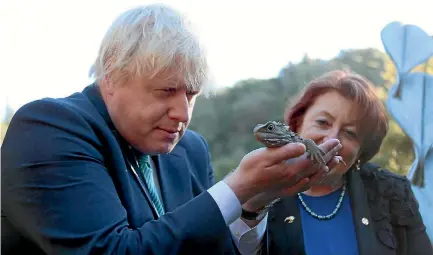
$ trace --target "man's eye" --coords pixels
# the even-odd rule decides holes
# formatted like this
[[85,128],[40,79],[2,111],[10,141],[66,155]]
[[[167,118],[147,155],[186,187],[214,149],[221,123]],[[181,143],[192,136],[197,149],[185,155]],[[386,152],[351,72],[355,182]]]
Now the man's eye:
[[163,90],[168,93],[172,93],[176,92],[176,88],[167,88],[163,89]]
[[195,95],[199,94],[200,91],[197,91],[189,90],[188,89],[187,94],[191,96],[195,96]]

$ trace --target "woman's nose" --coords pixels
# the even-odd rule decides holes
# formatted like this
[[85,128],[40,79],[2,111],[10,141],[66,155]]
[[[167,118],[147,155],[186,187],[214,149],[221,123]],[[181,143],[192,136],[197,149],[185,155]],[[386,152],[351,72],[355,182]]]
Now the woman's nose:
[[338,139],[339,141],[339,129],[337,128],[331,128],[327,130],[326,133],[325,138],[324,136],[324,141],[326,141],[330,139]]

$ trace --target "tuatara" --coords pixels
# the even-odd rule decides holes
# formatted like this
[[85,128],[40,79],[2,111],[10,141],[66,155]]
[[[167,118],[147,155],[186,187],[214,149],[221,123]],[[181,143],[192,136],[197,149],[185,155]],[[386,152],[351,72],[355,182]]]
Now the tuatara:
[[[304,144],[309,158],[315,162],[321,164],[325,165],[326,163],[323,157],[324,157],[325,153],[319,148],[313,140],[309,139],[303,138],[296,133],[291,130],[290,131],[290,127],[282,123],[274,121],[269,121],[264,124],[258,124],[253,130],[254,135],[256,139],[267,147],[279,147],[289,143],[299,142]],[[337,158],[340,162],[344,163],[341,157],[337,156]]]

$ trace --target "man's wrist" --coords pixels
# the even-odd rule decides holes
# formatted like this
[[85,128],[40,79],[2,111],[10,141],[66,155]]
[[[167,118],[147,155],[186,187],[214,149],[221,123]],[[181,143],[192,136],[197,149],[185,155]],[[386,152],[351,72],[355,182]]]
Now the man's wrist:
[[242,209],[249,212],[254,212],[256,213],[263,209],[270,202],[266,203],[262,203],[258,204],[258,203],[251,202],[252,199],[250,199],[250,200],[243,204],[242,205]]
[[251,204],[247,203],[242,206],[242,210],[241,217],[244,219],[252,221],[258,221],[262,220],[269,210],[273,205],[281,200],[281,199],[278,198],[260,207],[256,207],[252,206],[251,208]]
[[263,209],[274,201],[275,197],[271,197],[267,194],[269,193],[264,192],[256,195],[244,203],[242,204],[242,208],[247,211],[252,212],[257,212]]
[[237,197],[240,203],[243,204],[250,199],[253,195],[252,193],[251,195],[251,188],[243,182],[239,181],[240,179],[237,173],[235,172],[234,172],[228,176],[223,180],[231,189]]
[[[241,218],[245,219],[249,221],[258,221],[262,220],[265,215],[266,215],[267,211],[265,207],[257,211],[248,211],[243,208],[242,209]],[[265,209],[266,211],[266,212],[264,211]]]

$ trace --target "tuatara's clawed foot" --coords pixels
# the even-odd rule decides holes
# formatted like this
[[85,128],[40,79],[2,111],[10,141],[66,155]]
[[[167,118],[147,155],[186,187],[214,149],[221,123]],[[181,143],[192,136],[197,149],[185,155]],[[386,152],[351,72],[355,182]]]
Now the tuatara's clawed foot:
[[304,139],[304,144],[306,147],[308,153],[308,157],[313,161],[321,165],[326,165],[326,163],[323,157],[325,154],[314,142],[313,140],[309,139]]
[[346,166],[347,166],[342,157],[340,156],[335,156],[335,157],[338,161],[338,163],[341,163],[345,165]]

